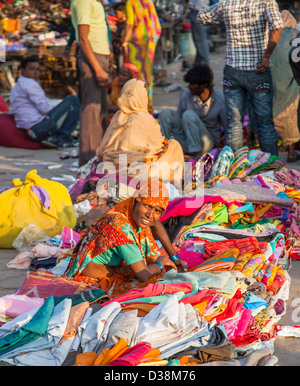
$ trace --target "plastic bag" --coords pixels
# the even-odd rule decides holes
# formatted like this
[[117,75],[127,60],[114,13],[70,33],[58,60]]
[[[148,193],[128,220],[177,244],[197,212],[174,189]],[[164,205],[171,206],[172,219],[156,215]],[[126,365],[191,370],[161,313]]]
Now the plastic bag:
[[32,223],[31,223],[21,231],[12,244],[13,248],[20,252],[29,251],[28,245],[33,241],[46,240],[50,237],[49,236],[47,232],[43,231],[36,225]]
[[13,187],[3,190],[0,194],[0,217],[1,221],[0,232],[0,248],[13,248],[13,243],[22,230],[30,224],[35,224],[40,230],[45,232],[51,237],[61,233],[63,226],[74,228],[76,224],[76,216],[69,193],[66,187],[60,183],[55,181],[50,181],[37,175],[37,170],[32,170],[27,174],[24,182],[18,179],[12,181]]

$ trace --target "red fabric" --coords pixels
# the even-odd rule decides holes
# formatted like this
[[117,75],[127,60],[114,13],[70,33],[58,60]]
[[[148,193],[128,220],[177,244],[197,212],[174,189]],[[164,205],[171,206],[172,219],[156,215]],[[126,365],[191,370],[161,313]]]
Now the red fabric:
[[9,112],[9,109],[7,103],[1,95],[0,96],[0,112]]
[[198,293],[184,298],[179,301],[181,303],[187,304],[191,304],[193,306],[200,303],[208,298],[212,296],[214,296],[218,293],[214,290],[204,289],[198,292]]
[[[20,148],[29,149],[42,149],[45,147],[41,143],[30,140],[25,130],[17,128],[16,124],[14,120],[13,115],[4,113],[0,115],[0,146]],[[1,100],[0,102],[0,111],[1,109]]]
[[[267,243],[259,243],[256,237],[247,237],[242,239],[232,239],[221,241],[206,241],[199,238],[199,240],[205,242],[205,252],[203,255],[204,260],[208,258],[224,252],[231,248],[236,248],[240,250],[240,254],[248,252],[259,253],[263,253],[266,249]],[[194,238],[198,240],[198,238]]]
[[146,342],[140,342],[135,345],[127,350],[117,359],[112,361],[113,362],[108,363],[108,366],[135,366],[140,363],[141,359],[152,349],[151,344],[150,344]]
[[130,300],[142,298],[147,297],[153,297],[168,294],[173,294],[181,291],[185,293],[189,293],[193,291],[193,284],[190,282],[186,282],[182,283],[178,283],[160,284],[162,283],[148,284],[146,287],[132,290],[128,293],[112,299],[102,304],[103,307],[113,302],[126,302]]

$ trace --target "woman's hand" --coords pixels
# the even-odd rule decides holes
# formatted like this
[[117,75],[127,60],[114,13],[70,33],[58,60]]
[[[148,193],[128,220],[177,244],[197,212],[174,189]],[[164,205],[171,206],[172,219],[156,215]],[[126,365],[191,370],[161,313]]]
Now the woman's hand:
[[188,264],[184,261],[180,259],[178,260],[176,260],[175,263],[176,267],[178,272],[188,272]]
[[159,262],[165,267],[171,269],[175,269],[177,272],[177,268],[174,262],[170,260],[167,256],[159,256],[157,260]]
[[125,59],[127,57],[129,52],[128,48],[128,44],[127,42],[123,42],[122,47]]

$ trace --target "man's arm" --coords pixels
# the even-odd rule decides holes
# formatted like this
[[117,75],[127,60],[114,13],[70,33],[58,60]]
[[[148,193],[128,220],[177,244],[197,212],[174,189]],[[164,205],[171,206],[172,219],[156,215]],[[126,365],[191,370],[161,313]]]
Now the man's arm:
[[196,21],[198,24],[209,25],[215,24],[219,24],[223,22],[222,13],[221,15],[222,2],[220,2],[216,4],[204,9],[200,10],[196,17]]
[[47,114],[54,108],[47,101],[45,93],[40,85],[35,81],[34,80],[30,80],[30,84],[28,80],[28,84],[29,88],[27,90],[23,90],[27,93],[29,99],[36,109],[38,111],[42,114],[48,115]]
[[263,73],[269,69],[270,67],[270,59],[272,54],[280,39],[282,33],[282,29],[275,29],[270,31],[269,36],[269,41],[266,49],[261,62],[257,67],[256,72],[259,73]]
[[95,55],[92,49],[88,36],[90,28],[90,26],[86,24],[80,24],[82,25],[78,25],[78,36],[80,47],[83,51],[84,55],[92,67],[94,69],[98,84],[101,87],[108,87],[109,85],[109,77],[108,73],[104,71],[97,60]]

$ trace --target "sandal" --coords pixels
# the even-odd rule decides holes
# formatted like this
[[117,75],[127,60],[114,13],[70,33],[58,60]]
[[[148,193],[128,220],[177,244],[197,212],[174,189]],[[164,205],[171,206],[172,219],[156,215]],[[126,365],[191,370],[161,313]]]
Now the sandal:
[[299,160],[300,160],[300,154],[298,153],[296,153],[296,156],[292,158],[287,159],[287,163],[293,163]]

